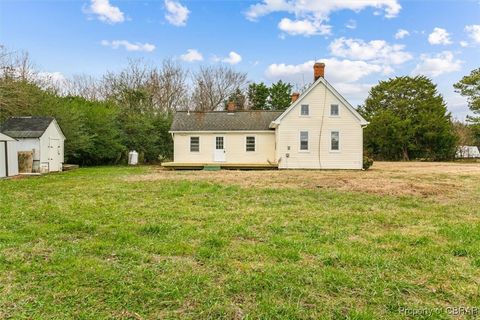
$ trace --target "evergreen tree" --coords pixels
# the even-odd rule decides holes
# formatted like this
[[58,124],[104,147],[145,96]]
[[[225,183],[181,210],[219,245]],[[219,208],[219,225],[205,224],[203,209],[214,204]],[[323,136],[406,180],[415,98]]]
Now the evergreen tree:
[[270,109],[275,110],[284,110],[290,106],[291,102],[292,85],[289,83],[285,83],[280,80],[276,83],[273,83],[270,89]]
[[269,89],[263,82],[256,84],[257,83],[252,83],[249,85],[247,94],[249,103],[249,108],[252,110],[268,110],[269,108],[267,101],[270,94]]
[[437,91],[436,85],[428,78],[423,76],[415,77],[399,77],[386,81],[382,81],[376,86],[371,89],[364,105],[358,110],[370,123],[364,131],[366,151],[378,159],[389,160],[406,160],[424,158],[432,160],[451,159],[455,152],[456,138],[451,120],[451,116],[442,97]]

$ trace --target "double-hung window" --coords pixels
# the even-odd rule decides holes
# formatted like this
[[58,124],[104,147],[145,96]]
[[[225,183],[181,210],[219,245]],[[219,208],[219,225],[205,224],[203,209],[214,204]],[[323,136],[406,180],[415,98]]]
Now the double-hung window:
[[301,116],[309,116],[309,106],[308,104],[305,104],[301,105]]
[[199,137],[190,137],[190,152],[199,152]]
[[256,141],[255,136],[247,136],[246,139],[246,151],[249,152],[255,152],[256,145]]
[[339,105],[337,104],[332,104],[330,107],[330,116],[334,117],[338,117],[339,115]]
[[340,132],[338,131],[331,131],[331,145],[330,150],[333,151],[339,151],[340,149]]
[[309,149],[309,135],[308,131],[300,131],[300,151],[308,151]]

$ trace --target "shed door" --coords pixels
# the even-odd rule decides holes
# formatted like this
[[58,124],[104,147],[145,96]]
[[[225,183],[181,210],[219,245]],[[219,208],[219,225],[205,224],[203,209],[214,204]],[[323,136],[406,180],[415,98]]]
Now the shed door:
[[54,172],[61,171],[61,155],[60,140],[58,139],[50,139],[49,148],[49,170],[50,172]]
[[226,161],[226,156],[224,142],[224,137],[222,136],[216,136],[215,139],[214,157],[214,161],[218,162],[222,162]]

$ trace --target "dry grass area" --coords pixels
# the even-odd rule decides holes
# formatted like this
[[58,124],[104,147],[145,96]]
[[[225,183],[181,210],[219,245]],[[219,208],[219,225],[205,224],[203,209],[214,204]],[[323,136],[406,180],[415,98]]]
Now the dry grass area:
[[416,196],[424,198],[431,198],[441,201],[466,200],[479,193],[473,192],[479,188],[480,174],[480,163],[440,162],[375,162],[371,169],[364,171],[336,170],[287,170],[253,171],[226,170],[218,171],[174,171],[157,168],[152,172],[144,175],[128,177],[129,181],[185,180],[190,181],[200,180],[215,183],[238,185],[245,187],[283,188],[305,188],[309,189],[322,188],[329,188],[342,191],[364,192],[374,194],[398,196]]

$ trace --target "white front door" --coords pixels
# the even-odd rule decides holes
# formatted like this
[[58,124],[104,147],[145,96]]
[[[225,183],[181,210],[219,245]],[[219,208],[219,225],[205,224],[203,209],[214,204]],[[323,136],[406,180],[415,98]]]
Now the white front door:
[[217,162],[225,162],[226,160],[226,155],[224,141],[224,137],[222,136],[216,136],[215,139],[214,144],[215,142],[214,155],[214,161]]
[[54,172],[61,171],[61,166],[60,157],[61,153],[60,146],[60,140],[56,139],[50,139],[49,150],[49,171]]

